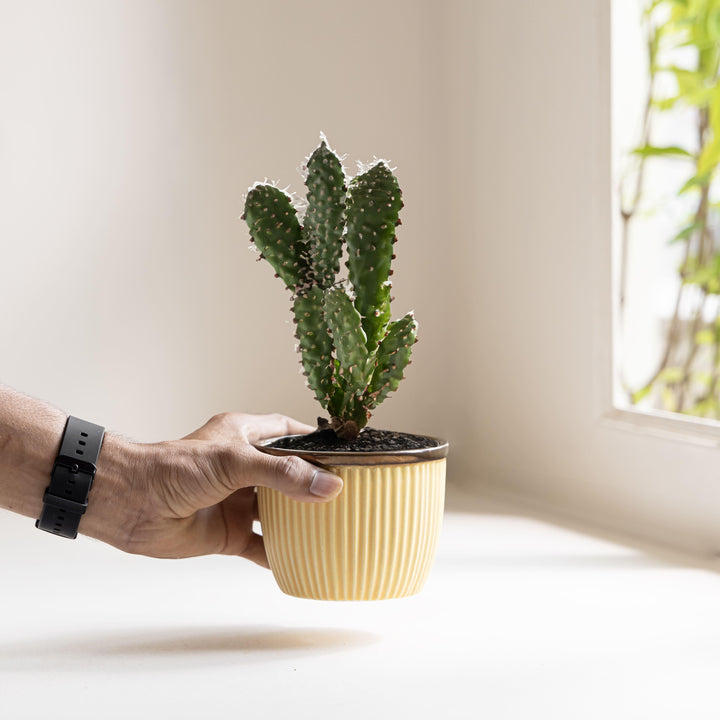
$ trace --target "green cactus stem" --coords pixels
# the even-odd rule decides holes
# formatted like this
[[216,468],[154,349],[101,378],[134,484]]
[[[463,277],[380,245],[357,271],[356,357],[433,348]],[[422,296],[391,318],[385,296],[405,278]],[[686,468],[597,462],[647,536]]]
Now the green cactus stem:
[[289,196],[277,187],[267,184],[259,184],[250,189],[247,196],[243,216],[249,227],[252,238],[262,255],[271,265],[289,289],[295,291],[304,286],[308,280],[308,268],[306,246],[296,211]]
[[377,363],[366,393],[365,404],[371,409],[380,404],[387,396],[391,392],[395,391],[403,377],[403,373],[410,361],[413,345],[417,340],[417,323],[412,312],[389,325],[387,334],[378,347],[377,356]]
[[347,241],[349,279],[356,293],[355,304],[363,319],[363,328],[366,334],[368,351],[374,351],[383,336],[390,317],[390,285],[391,263],[400,209],[403,205],[401,192],[397,180],[386,163],[381,161],[362,174],[353,179],[349,186],[347,205]]
[[299,344],[304,372],[308,381],[322,407],[327,408],[334,390],[332,381],[333,373],[333,342],[328,332],[324,314],[323,292],[320,287],[314,286],[302,294],[295,297],[293,304],[293,312],[296,325],[296,334]]
[[[391,323],[391,263],[402,198],[398,182],[388,165],[381,160],[347,184],[341,161],[324,140],[307,160],[307,208],[302,227],[290,197],[272,184],[257,184],[248,191],[243,216],[257,247],[292,293],[292,308],[304,374],[319,403],[330,413],[330,421],[319,421],[319,427],[331,427],[341,437],[351,439],[366,425],[373,409],[398,387],[410,359],[418,328],[412,313]],[[348,280],[337,281],[344,238],[348,249]]]
[[303,230],[311,263],[311,270],[314,282],[322,288],[328,288],[333,284],[340,267],[340,259],[342,251],[342,237],[344,230],[346,189],[344,172],[339,158],[331,151],[324,140],[312,154],[307,163],[307,176],[306,180],[308,205],[304,220]]
[[361,317],[352,301],[343,288],[334,287],[325,292],[325,314],[339,364],[339,374],[345,381],[346,388],[343,409],[351,402],[354,396],[360,396],[365,392],[373,368],[369,366],[366,348],[366,337],[362,327]]

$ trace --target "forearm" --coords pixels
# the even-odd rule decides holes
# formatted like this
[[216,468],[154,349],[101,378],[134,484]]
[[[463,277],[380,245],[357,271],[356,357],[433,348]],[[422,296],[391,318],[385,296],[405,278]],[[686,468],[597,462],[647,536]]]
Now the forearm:
[[[259,517],[255,485],[265,485],[301,502],[325,502],[337,496],[342,489],[342,479],[296,457],[278,457],[258,451],[252,443],[265,438],[310,432],[313,428],[282,415],[250,415],[239,413],[220,413],[196,431],[178,440],[149,444],[133,443],[106,432],[96,466],[97,470],[78,531],[129,552],[168,558],[220,553],[244,556],[266,567],[268,563],[261,536],[254,533],[253,524]],[[37,519],[42,511],[42,502],[61,443],[67,419],[66,413],[0,385],[0,507]]]
[[[43,493],[49,482],[54,460],[58,453],[68,414],[45,403],[0,386],[0,507],[33,518],[40,517]],[[79,532],[120,547],[124,545],[138,511],[138,504],[133,497],[133,475],[142,456],[142,447],[106,433],[97,466],[97,471],[88,502],[88,508],[80,523]]]

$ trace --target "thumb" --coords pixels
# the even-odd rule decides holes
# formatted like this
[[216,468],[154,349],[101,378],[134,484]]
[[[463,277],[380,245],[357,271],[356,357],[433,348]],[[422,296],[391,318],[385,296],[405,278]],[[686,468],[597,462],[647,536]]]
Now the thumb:
[[305,502],[320,502],[334,499],[343,489],[343,482],[341,478],[296,456],[275,456],[255,450],[252,454],[252,470],[253,484],[275,489],[293,499]]

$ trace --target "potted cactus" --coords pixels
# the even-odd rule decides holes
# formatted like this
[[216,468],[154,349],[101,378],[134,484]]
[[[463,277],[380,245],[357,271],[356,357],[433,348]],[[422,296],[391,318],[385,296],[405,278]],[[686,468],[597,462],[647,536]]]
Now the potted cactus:
[[[273,184],[257,183],[248,190],[243,214],[260,257],[268,261],[292,295],[292,309],[304,376],[329,418],[318,418],[318,430],[310,435],[276,438],[259,444],[259,449],[276,455],[293,454],[325,467],[344,478],[343,493],[330,503],[305,505],[270,489],[258,488],[260,518],[271,568],[280,588],[290,595],[320,599],[379,599],[414,594],[424,586],[434,557],[443,511],[447,443],[434,438],[367,428],[372,411],[399,385],[416,341],[417,324],[412,312],[391,321],[391,264],[402,199],[397,179],[385,161],[377,161],[349,180],[340,160],[323,138],[304,166],[307,195],[306,206],[293,203],[293,197]],[[347,250],[347,279],[338,278],[344,244]]]

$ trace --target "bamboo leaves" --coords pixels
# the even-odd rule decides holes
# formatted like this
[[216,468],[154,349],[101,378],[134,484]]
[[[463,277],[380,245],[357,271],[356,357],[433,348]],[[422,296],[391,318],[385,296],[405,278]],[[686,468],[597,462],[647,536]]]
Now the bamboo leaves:
[[[681,218],[678,226],[666,233],[665,241],[682,246],[682,260],[678,267],[678,289],[659,361],[640,388],[627,387],[628,398],[634,403],[643,401],[669,411],[720,418],[720,239],[718,232],[717,180],[720,162],[720,0],[647,0],[644,16],[648,56],[648,94],[641,138],[632,154],[635,171],[635,191],[623,195],[631,201],[625,202],[622,211],[624,258],[627,252],[631,223],[654,209],[647,199],[650,192],[642,179],[646,165],[661,175],[664,167],[674,186],[662,195],[662,207],[667,216]],[[626,292],[621,289],[621,306]],[[672,133],[661,131],[663,127],[672,129]]]

